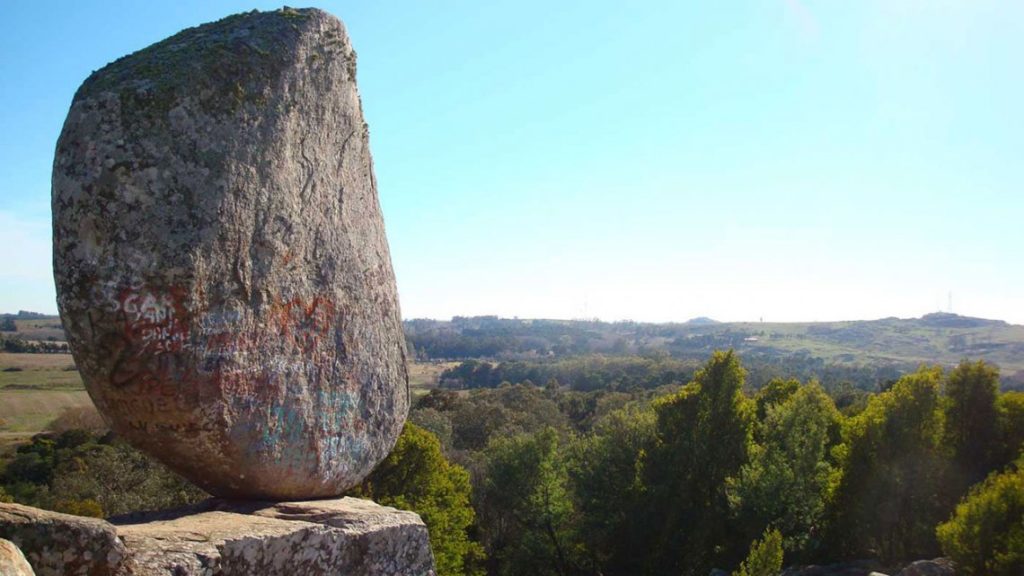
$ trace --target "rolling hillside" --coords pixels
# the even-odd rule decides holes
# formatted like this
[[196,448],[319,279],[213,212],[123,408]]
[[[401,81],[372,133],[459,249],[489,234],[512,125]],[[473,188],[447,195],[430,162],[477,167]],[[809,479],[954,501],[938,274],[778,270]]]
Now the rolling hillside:
[[450,321],[412,320],[406,322],[406,332],[419,358],[459,358],[486,357],[496,359],[530,358],[592,353],[619,355],[663,351],[676,357],[701,359],[716,349],[734,348],[744,357],[772,361],[810,360],[828,365],[916,367],[922,363],[952,365],[964,358],[983,359],[999,366],[1005,380],[1024,382],[1024,326],[952,314],[936,313],[913,319],[888,318],[868,321],[801,323],[718,323],[705,318],[694,322],[671,324],[654,324],[623,322],[500,319],[495,317],[455,318]]

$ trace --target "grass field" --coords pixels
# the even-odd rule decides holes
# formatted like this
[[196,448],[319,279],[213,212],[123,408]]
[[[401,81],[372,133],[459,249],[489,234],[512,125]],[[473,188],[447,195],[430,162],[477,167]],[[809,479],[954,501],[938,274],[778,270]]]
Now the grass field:
[[66,408],[71,407],[89,406],[92,402],[85,391],[25,390],[0,390],[0,431],[14,433],[21,432],[28,433],[41,431]]
[[456,366],[459,362],[413,362],[409,364],[409,383],[412,396],[415,399],[425,394],[431,389],[437,387],[439,375],[448,368]]
[[70,354],[28,354],[0,353],[0,393],[18,390],[83,390],[83,386],[79,373],[75,370],[74,361]]
[[68,354],[22,354],[0,353],[0,432],[8,442],[18,440],[20,434],[28,434],[42,430],[67,407],[85,406],[90,405],[91,401],[84,389],[79,373],[75,370],[72,356]]
[[60,319],[56,317],[50,317],[43,319],[21,320],[15,320],[15,324],[19,335],[27,340],[40,341],[65,341],[65,336]]
[[1024,370],[1024,326],[992,324],[969,327],[928,326],[917,320],[884,319],[873,321],[815,323],[733,323],[709,327],[707,331],[733,330],[757,335],[758,341],[744,344],[740,349],[773,349],[790,353],[804,353],[830,362],[862,364],[895,362],[913,364],[933,364],[954,365],[964,358],[981,359],[998,364],[1006,375]]

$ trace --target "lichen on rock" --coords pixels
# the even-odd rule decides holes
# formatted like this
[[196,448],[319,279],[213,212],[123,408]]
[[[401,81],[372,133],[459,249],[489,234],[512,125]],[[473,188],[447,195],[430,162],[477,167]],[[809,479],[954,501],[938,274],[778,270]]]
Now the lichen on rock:
[[321,10],[285,10],[241,14],[184,31],[94,72],[77,91],[58,143],[53,174],[54,269],[60,312],[89,395],[117,433],[211,493],[222,496],[297,499],[336,496],[361,480],[391,449],[408,412],[407,371],[396,289],[378,200],[368,134],[355,81],[355,56],[342,22]]
[[382,506],[369,501],[346,497],[341,499],[280,503],[212,499],[187,507],[151,513],[140,513],[104,520],[77,517],[14,504],[0,504],[0,536],[18,543],[40,576],[246,576],[250,575],[287,576],[311,574],[359,574],[367,576],[434,576],[434,562],[426,526],[417,514]]

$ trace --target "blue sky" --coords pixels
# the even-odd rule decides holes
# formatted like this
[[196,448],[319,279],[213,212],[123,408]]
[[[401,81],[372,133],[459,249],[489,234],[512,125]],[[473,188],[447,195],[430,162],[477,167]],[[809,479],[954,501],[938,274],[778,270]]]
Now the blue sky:
[[[492,314],[504,316],[678,321],[701,315],[723,320],[801,321],[915,316],[953,305],[954,312],[1024,322],[1024,2],[918,0],[693,2],[521,1],[323,2],[317,5],[344,19],[359,55],[359,84],[369,125],[379,187],[405,318]],[[91,71],[182,29],[243,10],[279,8],[276,3],[184,0],[170,2],[6,1],[0,47],[0,158],[0,310],[56,311],[50,265],[49,185],[53,148],[74,91]]]

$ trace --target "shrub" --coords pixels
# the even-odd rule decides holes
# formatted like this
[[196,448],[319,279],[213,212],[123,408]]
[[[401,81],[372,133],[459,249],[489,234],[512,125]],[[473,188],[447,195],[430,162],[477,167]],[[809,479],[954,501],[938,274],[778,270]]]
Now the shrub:
[[427,526],[438,574],[443,576],[474,573],[476,566],[483,558],[482,546],[469,538],[468,531],[474,521],[474,511],[470,504],[471,487],[466,470],[445,460],[438,437],[412,423],[407,423],[391,453],[360,486],[356,487],[350,495],[371,498],[381,504],[418,512]]
[[57,434],[41,434],[34,437],[31,443],[21,446],[0,474],[0,484],[13,500],[23,504],[75,514],[100,516],[166,508],[192,503],[208,496],[176,475],[162,465],[109,434],[99,438],[87,431],[73,429]]
[[780,532],[773,529],[765,530],[761,540],[752,542],[749,554],[737,571],[733,572],[733,576],[776,576],[780,573],[783,561],[782,536]]
[[105,433],[108,428],[102,417],[94,406],[68,406],[53,420],[46,426],[50,430],[59,433],[72,430],[82,430],[97,434]]
[[1024,469],[1019,464],[1016,470],[993,475],[972,489],[968,496],[959,504],[950,520],[938,526],[937,535],[944,553],[953,559],[957,566],[957,571],[968,576],[1018,576],[1024,573]]

